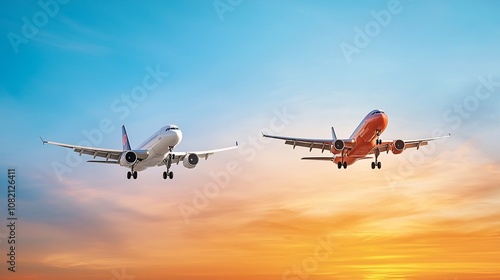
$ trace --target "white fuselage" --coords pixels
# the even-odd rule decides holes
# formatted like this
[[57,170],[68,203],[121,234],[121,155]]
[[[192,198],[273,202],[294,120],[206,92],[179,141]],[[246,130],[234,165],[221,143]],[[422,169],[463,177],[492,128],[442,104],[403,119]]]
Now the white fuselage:
[[182,138],[182,133],[178,127],[173,125],[169,125],[164,127],[163,127],[137,147],[135,150],[147,151],[148,156],[145,160],[140,161],[135,165],[134,170],[139,171],[145,170],[149,167],[158,166],[166,157],[171,150],[181,142]]

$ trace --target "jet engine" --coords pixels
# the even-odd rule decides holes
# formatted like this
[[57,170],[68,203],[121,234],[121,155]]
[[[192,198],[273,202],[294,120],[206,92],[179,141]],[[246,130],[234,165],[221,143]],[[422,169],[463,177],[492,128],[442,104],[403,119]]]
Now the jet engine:
[[343,140],[338,139],[334,141],[334,146],[335,150],[340,152],[345,148],[345,144]]
[[132,166],[136,163],[138,159],[137,154],[133,151],[130,151],[123,153],[121,157],[120,158],[120,165],[123,166],[131,167]]
[[398,139],[398,140],[393,141],[392,148],[392,153],[394,154],[398,154],[402,153],[405,149],[405,142],[402,140]]
[[199,161],[199,159],[198,155],[194,154],[187,154],[184,158],[183,163],[184,167],[185,167],[189,169],[195,168]]

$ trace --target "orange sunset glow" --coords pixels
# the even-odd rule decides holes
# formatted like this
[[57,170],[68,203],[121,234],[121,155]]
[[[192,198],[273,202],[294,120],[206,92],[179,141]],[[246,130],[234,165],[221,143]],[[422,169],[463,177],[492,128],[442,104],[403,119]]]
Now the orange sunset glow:
[[[155,179],[148,179],[140,189],[121,184],[105,188],[93,187],[77,180],[63,186],[46,206],[58,208],[58,204],[72,204],[86,212],[85,219],[77,221],[66,220],[71,225],[66,229],[33,221],[24,223],[21,239],[33,249],[22,249],[24,267],[21,279],[44,279],[44,270],[54,271],[50,279],[83,279],[93,274],[97,279],[112,278],[113,274],[133,276],[140,279],[213,279],[498,279],[500,255],[499,209],[495,206],[500,194],[497,187],[498,169],[497,164],[485,162],[472,167],[462,164],[462,159],[471,153],[471,147],[464,145],[433,157],[432,163],[414,169],[402,182],[392,182],[382,176],[374,177],[372,171],[361,166],[350,169],[358,174],[339,173],[332,165],[315,164],[307,173],[273,177],[271,155],[261,155],[262,166],[253,166],[241,158],[239,163],[240,175],[230,178],[230,183],[215,196],[207,198],[208,204],[186,218],[180,208],[194,207],[195,189],[183,190],[181,178],[179,187],[158,186]],[[299,165],[304,169],[305,163],[293,160],[292,152],[284,169]],[[395,158],[385,162],[395,170],[399,159]],[[222,164],[232,156],[224,155],[214,161]],[[200,176],[198,190],[203,191],[203,181],[208,176]],[[212,174],[223,172],[214,168],[201,168]],[[269,184],[255,184],[266,180]],[[86,277],[78,277],[83,271]]]

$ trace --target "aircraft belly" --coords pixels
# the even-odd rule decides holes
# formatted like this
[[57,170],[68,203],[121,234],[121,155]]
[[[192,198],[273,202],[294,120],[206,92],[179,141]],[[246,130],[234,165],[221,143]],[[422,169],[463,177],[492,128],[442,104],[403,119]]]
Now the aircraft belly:
[[[357,158],[350,157],[348,156],[344,156],[344,161],[347,162],[348,165],[350,165],[357,161],[359,159]],[[334,163],[337,164],[342,161],[342,157],[338,156],[340,157],[335,157]]]
[[354,149],[351,150],[348,154],[348,156],[354,157],[363,157],[369,154],[373,147],[371,144],[371,142],[366,142],[362,141],[364,142],[358,142],[361,144],[356,145]]
[[163,156],[169,152],[169,149],[177,144],[177,141],[171,136],[163,136],[163,137],[160,142],[159,142],[151,149],[158,155],[159,155]]
[[142,171],[150,167],[152,167],[156,166],[162,162],[163,158],[163,156],[158,156],[160,155],[151,156],[147,158],[147,159],[140,162],[135,165],[134,170],[138,171]]

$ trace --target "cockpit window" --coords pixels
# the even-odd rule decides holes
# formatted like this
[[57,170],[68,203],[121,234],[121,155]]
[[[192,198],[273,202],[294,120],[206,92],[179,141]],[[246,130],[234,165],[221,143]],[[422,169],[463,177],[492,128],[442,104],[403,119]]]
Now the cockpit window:
[[179,128],[177,127],[167,127],[165,131],[174,130],[179,130]]
[[383,111],[379,110],[375,110],[371,112],[370,116],[372,116],[376,114],[380,114],[385,113]]

